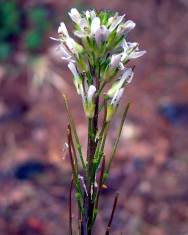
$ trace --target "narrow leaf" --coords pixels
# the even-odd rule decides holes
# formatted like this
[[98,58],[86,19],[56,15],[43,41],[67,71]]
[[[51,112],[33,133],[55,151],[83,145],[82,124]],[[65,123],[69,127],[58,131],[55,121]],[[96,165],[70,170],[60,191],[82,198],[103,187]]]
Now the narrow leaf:
[[79,153],[81,162],[82,164],[83,169],[86,170],[86,166],[84,161],[82,153],[81,146],[78,136],[75,125],[72,115],[71,115],[69,106],[68,101],[66,95],[63,95],[65,103],[65,105],[67,113],[71,128],[73,132],[75,140],[77,145],[77,149]]
[[121,134],[124,122],[126,118],[130,105],[130,103],[128,103],[123,114],[122,118],[118,132],[118,134],[115,142],[114,145],[112,153],[110,157],[109,163],[107,168],[106,173],[108,176],[110,168],[113,160],[116,153],[117,148]]

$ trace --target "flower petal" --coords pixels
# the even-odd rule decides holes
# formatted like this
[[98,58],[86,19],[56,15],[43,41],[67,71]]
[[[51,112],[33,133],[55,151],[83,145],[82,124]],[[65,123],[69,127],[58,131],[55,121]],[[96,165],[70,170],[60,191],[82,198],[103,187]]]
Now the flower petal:
[[117,106],[118,104],[119,103],[124,91],[124,88],[120,88],[122,89],[117,90],[111,102],[112,105]]
[[118,16],[114,19],[113,19],[110,27],[109,30],[111,32],[121,23],[125,15],[121,15],[123,16]]
[[83,38],[87,36],[87,34],[85,32],[81,31],[76,31],[75,30],[74,35],[80,38]]
[[96,87],[94,85],[90,85],[88,91],[87,96],[88,102],[91,102],[94,95],[96,91]]
[[136,24],[136,23],[131,20],[129,20],[125,22],[126,30],[126,32],[128,32],[133,29],[135,28]]
[[76,22],[74,23],[78,24],[81,18],[81,16],[79,12],[76,8],[72,8],[70,12],[68,13],[73,22]]
[[140,57],[144,55],[146,52],[145,50],[141,51],[135,51],[128,56],[129,59],[135,59]]
[[93,9],[92,11],[87,10],[85,13],[87,19],[91,18],[91,21],[95,16],[96,18],[96,13]]
[[63,34],[65,37],[69,37],[69,35],[65,24],[63,23],[65,22],[61,22],[59,28],[58,27],[58,32],[59,34]]
[[132,79],[133,79],[134,73],[132,69],[131,68],[127,68],[129,69],[126,69],[122,76],[122,78],[121,78],[123,82],[123,85],[126,81],[127,84],[131,83]]
[[95,39],[97,43],[97,45],[99,45],[106,40],[109,33],[108,29],[104,26],[104,25],[100,27],[95,33]]
[[94,17],[91,24],[91,34],[92,32],[93,36],[100,27],[100,18],[98,17]]
[[69,62],[68,65],[68,67],[72,73],[74,77],[79,77],[79,75],[76,68],[75,64],[71,62]]
[[117,55],[112,55],[110,65],[112,68],[117,68],[117,67],[119,64],[121,60],[122,55],[120,54],[115,54]]
[[129,20],[127,21],[123,24],[120,24],[117,29],[118,36],[119,35],[121,35],[126,34],[131,31],[131,30],[135,28],[136,25],[133,21]]

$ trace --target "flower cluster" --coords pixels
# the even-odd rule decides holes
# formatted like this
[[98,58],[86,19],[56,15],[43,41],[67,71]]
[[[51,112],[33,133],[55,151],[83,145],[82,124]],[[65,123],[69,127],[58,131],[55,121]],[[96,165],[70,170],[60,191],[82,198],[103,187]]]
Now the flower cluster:
[[144,50],[140,51],[139,48],[138,43],[134,42],[127,42],[127,36],[130,31],[135,28],[135,23],[130,20],[125,21],[125,15],[120,16],[118,13],[113,14],[113,13],[105,11],[99,12],[99,13],[93,10],[89,11],[81,12],[74,8],[68,13],[73,22],[75,27],[74,34],[78,39],[77,41],[71,37],[64,23],[62,21],[58,29],[58,33],[59,37],[57,39],[51,38],[60,42],[59,48],[62,54],[62,58],[68,62],[68,67],[72,73],[74,78],[74,82],[78,94],[81,95],[85,112],[88,118],[93,118],[95,109],[95,99],[97,95],[98,97],[107,84],[110,84],[111,88],[106,92],[107,102],[107,110],[106,121],[110,121],[116,110],[126,85],[130,83],[134,74],[132,68],[128,68],[127,65],[130,60],[138,58],[146,53]]

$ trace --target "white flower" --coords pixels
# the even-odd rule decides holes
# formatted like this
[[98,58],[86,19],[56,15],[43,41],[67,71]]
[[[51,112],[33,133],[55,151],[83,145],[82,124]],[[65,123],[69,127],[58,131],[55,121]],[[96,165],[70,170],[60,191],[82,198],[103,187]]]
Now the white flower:
[[94,10],[90,11],[88,9],[85,13],[87,19],[91,18],[90,19],[92,20],[95,16],[96,18],[96,14]]
[[103,42],[106,41],[107,38],[109,33],[108,28],[107,30],[106,26],[102,25],[95,33],[95,38],[97,45],[99,45]]
[[72,8],[70,12],[68,13],[73,22],[76,22],[74,23],[79,24],[80,20],[81,20],[81,16],[77,9],[76,8]]
[[63,23],[65,22],[61,22],[59,28],[58,29],[58,33],[63,35],[65,37],[69,37],[69,33],[68,32],[65,24]]
[[82,31],[76,31],[75,30],[74,35],[80,38],[84,38],[88,36],[89,35]]
[[145,50],[141,51],[139,51],[138,44],[139,43],[134,42],[132,43],[128,42],[127,44],[126,40],[123,40],[122,47],[123,47],[123,51],[121,61],[122,61],[138,58],[144,55],[146,52]]
[[79,25],[82,31],[83,30],[84,31],[85,29],[85,31],[89,30],[89,25],[88,21],[84,18],[82,18],[79,23]]
[[91,34],[94,35],[95,35],[96,32],[99,28],[100,30],[100,18],[98,17],[94,17],[91,23]]
[[91,28],[87,19],[83,18],[82,18],[79,23],[79,25],[80,29],[75,31],[74,33],[77,37],[82,38],[89,36],[91,36]]
[[134,29],[136,25],[136,23],[131,20],[129,20],[125,22],[126,32],[130,32],[129,31]]
[[82,100],[84,100],[84,92],[83,88],[82,81],[75,65],[73,62],[69,62],[68,65],[68,67],[72,73],[74,78],[73,81],[76,88],[78,94],[82,96]]
[[108,23],[109,24],[110,24],[109,32],[110,31],[111,32],[116,29],[117,26],[122,22],[125,15],[121,16],[118,16],[110,17]]
[[136,25],[133,21],[129,20],[124,23],[119,25],[117,29],[117,34],[120,35],[126,34],[131,31],[131,30],[135,28]]
[[88,102],[92,102],[93,97],[96,91],[96,87],[94,85],[90,85],[87,93],[87,100]]
[[67,38],[66,38],[65,42],[68,48],[71,52],[72,53],[78,57],[78,55],[81,51],[82,52],[83,49],[81,45],[76,42],[75,40],[70,37],[69,37]]
[[79,77],[79,76],[78,72],[74,63],[70,62],[68,63],[68,67],[72,73],[75,78],[78,77]]
[[110,65],[111,68],[117,68],[118,67],[121,60],[122,55],[120,54],[114,54],[116,55],[112,55]]
[[64,22],[61,22],[58,28],[58,34],[60,34],[60,37],[58,38],[51,37],[49,38],[55,41],[62,42],[67,38],[69,38],[69,34],[66,26]]
[[93,99],[94,96],[96,91],[96,87],[94,85],[90,85],[88,90],[87,92],[87,96],[85,97],[86,96],[82,96],[83,104],[86,116],[89,118],[93,118],[95,110],[95,103]]
[[123,85],[125,83],[130,84],[133,78],[134,74],[133,70],[131,69],[133,68],[129,68],[127,69],[126,69],[121,78],[122,82],[123,80]]
[[74,61],[71,54],[66,47],[65,47],[62,43],[59,47],[61,54],[62,52],[62,57],[60,57],[64,60],[69,61]]
[[108,103],[107,107],[106,122],[109,122],[112,118],[117,109],[119,103],[124,91],[124,88],[119,88],[121,89],[116,90],[115,94],[114,94],[110,103]]
[[73,40],[75,39],[73,39],[69,37],[68,39],[67,37],[66,44],[70,51],[74,53],[75,52],[75,48],[76,42]]
[[129,69],[126,69],[124,73],[122,75],[112,86],[107,93],[108,96],[112,98],[116,93],[119,90],[123,87],[124,87],[125,84],[129,84],[131,82],[134,75],[133,70],[131,68],[127,68]]
[[138,51],[137,49],[131,53],[130,54],[128,57],[128,59],[135,59],[140,57],[144,55],[146,52],[145,50],[141,51]]
[[60,42],[61,40],[59,38],[49,37],[51,40]]
[[84,18],[83,17],[80,21],[79,26],[80,26],[80,30],[75,31],[74,33],[76,36],[81,38],[86,37],[90,35],[90,26],[88,21]]
[[117,90],[113,97],[111,101],[111,105],[113,105],[115,107],[118,105],[123,94],[124,90],[124,88],[120,88],[122,89]]

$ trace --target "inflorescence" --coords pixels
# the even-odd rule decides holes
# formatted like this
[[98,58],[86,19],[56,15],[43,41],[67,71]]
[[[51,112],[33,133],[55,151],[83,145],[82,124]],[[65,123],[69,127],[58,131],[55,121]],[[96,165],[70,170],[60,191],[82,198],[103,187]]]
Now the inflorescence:
[[127,36],[130,31],[135,28],[136,24],[130,20],[125,21],[125,15],[120,16],[120,15],[105,11],[97,12],[93,10],[89,11],[81,12],[74,8],[68,13],[74,24],[74,35],[79,39],[77,41],[71,37],[64,22],[61,22],[58,31],[59,38],[50,38],[57,41],[60,43],[58,48],[62,55],[62,59],[68,62],[68,67],[73,74],[74,82],[77,92],[81,96],[86,116],[91,119],[94,115],[95,105],[94,98],[95,94],[100,95],[105,85],[110,84],[111,88],[106,92],[107,110],[106,121],[110,121],[116,110],[125,87],[131,82],[134,75],[133,68],[127,67],[128,62],[133,59],[143,56],[146,52],[145,50],[139,50],[139,46],[137,42],[127,42]]

